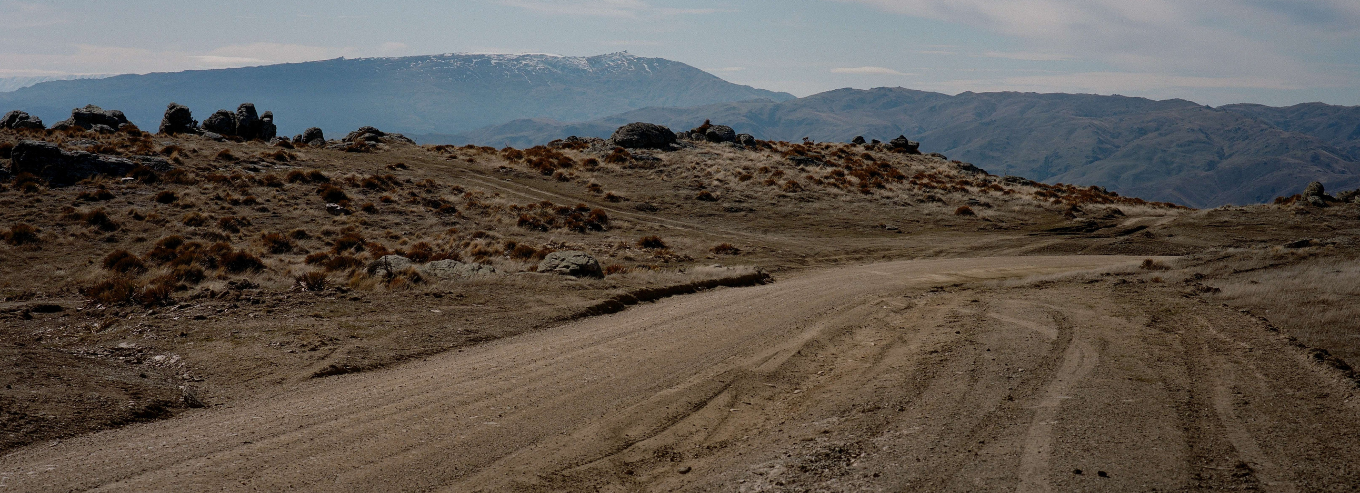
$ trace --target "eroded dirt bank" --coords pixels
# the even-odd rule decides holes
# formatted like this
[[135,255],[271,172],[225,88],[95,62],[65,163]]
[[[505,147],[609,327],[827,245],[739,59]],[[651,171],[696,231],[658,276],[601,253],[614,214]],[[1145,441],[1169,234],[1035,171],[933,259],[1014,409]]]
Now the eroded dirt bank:
[[[780,491],[1011,490],[1033,491],[1190,489],[1347,490],[1359,484],[1360,422],[1350,386],[1249,316],[1170,293],[1171,285],[1138,282],[1116,272],[1144,257],[1068,256],[900,261],[804,272],[765,286],[707,291],[448,353],[387,370],[300,383],[277,393],[171,419],[90,435],[48,446],[24,448],[0,459],[0,485],[17,491],[284,490],[595,490]],[[1095,269],[1117,269],[1113,275],[1019,283],[1004,279]]]

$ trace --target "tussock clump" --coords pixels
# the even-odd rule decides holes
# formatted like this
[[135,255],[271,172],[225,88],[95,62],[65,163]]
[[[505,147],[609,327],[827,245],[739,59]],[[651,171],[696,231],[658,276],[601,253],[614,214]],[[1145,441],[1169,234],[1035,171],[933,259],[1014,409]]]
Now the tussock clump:
[[111,218],[104,209],[100,208],[95,210],[81,213],[73,211],[69,212],[65,215],[66,219],[83,222],[102,231],[111,232],[119,229],[120,225]]
[[264,264],[259,258],[248,252],[241,250],[230,250],[220,255],[219,261],[223,269],[232,273],[239,273],[249,271],[259,271],[265,268]]
[[741,251],[739,248],[729,243],[723,243],[716,246],[711,249],[712,253],[719,255],[740,255]]
[[1146,259],[1141,263],[1139,268],[1143,270],[1156,271],[1170,270],[1170,267],[1161,262],[1150,259]]
[[290,238],[278,233],[262,233],[261,240],[265,251],[272,254],[283,254],[292,252],[296,246]]
[[344,191],[344,190],[330,183],[326,183],[319,188],[317,193],[322,199],[328,203],[340,203],[349,201],[349,197]]
[[329,283],[327,273],[318,271],[311,271],[300,275],[295,278],[298,287],[304,291],[323,291],[327,288]]
[[158,203],[165,204],[170,204],[176,202],[178,198],[177,194],[172,191],[167,190],[159,192],[155,195],[153,200]]
[[122,274],[136,274],[146,271],[146,266],[142,259],[126,250],[120,249],[112,252],[103,258],[103,265],[105,269]]
[[35,228],[27,224],[22,223],[12,226],[8,231],[0,232],[0,237],[3,237],[4,241],[11,245],[18,246],[28,244],[36,244],[40,242],[38,232]]
[[582,233],[590,231],[603,231],[607,229],[610,219],[606,211],[597,208],[593,209],[583,203],[573,207],[556,205],[548,201],[522,206],[515,205],[510,208],[512,212],[520,212],[516,224],[522,228],[541,231],[550,231],[556,229],[565,229]]
[[182,219],[182,223],[187,226],[194,227],[201,227],[207,224],[209,220],[207,217],[200,213],[196,212],[186,214]]
[[298,170],[293,170],[286,175],[285,180],[289,183],[326,183],[330,181],[329,177],[319,170],[310,170],[306,171]]
[[957,208],[954,212],[955,215],[960,216],[976,216],[976,214],[969,206],[965,205]]
[[637,245],[640,247],[648,249],[664,249],[668,248],[667,244],[658,236],[653,235],[649,236],[644,236],[638,240]]
[[89,202],[113,200],[112,199],[116,197],[107,189],[101,186],[100,188],[93,192],[87,191],[83,191],[78,194],[76,198],[77,200]]
[[227,149],[223,149],[217,153],[214,157],[214,159],[224,161],[230,162],[234,162],[239,160],[231,151]]

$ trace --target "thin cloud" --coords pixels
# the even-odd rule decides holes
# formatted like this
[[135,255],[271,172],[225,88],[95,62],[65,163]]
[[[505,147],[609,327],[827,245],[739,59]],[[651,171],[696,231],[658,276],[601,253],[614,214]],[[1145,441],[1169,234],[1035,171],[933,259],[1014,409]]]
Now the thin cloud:
[[666,17],[682,15],[703,15],[731,11],[722,9],[708,8],[686,8],[656,7],[640,0],[501,0],[501,4],[531,11],[539,14],[556,15],[632,18],[655,17]]
[[744,67],[725,67],[721,68],[708,69],[707,71],[712,72],[728,73],[735,72],[745,71],[747,69]]
[[902,76],[907,74],[889,68],[870,66],[862,67],[834,68],[829,71],[833,73],[844,74],[871,75],[891,75]]
[[1342,75],[1337,68],[1318,61],[1335,55],[1335,46],[1360,46],[1360,2],[1349,0],[1321,0],[1302,2],[1279,0],[1219,0],[1207,2],[1186,2],[1178,0],[1028,0],[1020,3],[989,0],[833,0],[838,2],[863,4],[884,11],[966,25],[1011,38],[1022,50],[989,53],[1004,58],[1057,61],[1046,54],[1062,54],[1063,58],[1110,65],[1112,72],[1144,73],[1229,80],[1295,80],[1312,87]]
[[1075,59],[1069,55],[1053,53],[1025,52],[1010,52],[988,51],[981,56],[992,58],[998,58],[1028,61],[1066,61]]

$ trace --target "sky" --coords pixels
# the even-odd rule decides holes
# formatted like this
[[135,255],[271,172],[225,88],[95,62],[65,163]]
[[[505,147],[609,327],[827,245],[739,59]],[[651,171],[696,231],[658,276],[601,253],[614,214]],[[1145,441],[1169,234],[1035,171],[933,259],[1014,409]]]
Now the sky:
[[837,88],[903,87],[947,93],[1009,91],[1114,94],[1162,99],[1179,98],[1211,105],[1246,102],[1280,106],[1312,101],[1360,106],[1360,0],[781,0],[668,2],[657,0],[510,0],[270,1],[195,2],[151,0],[92,2],[88,0],[0,1],[0,77],[137,73],[235,67],[347,57],[399,56],[444,53],[548,53],[584,56],[622,51],[683,62],[733,82],[805,96]]

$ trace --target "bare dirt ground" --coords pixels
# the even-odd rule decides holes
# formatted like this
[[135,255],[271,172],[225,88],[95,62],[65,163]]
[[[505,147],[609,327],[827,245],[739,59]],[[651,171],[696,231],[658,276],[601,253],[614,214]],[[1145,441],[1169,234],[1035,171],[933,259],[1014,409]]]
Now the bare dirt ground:
[[371,491],[571,490],[766,491],[1190,490],[1347,491],[1360,482],[1360,430],[1353,385],[1319,364],[1255,317],[1180,295],[1178,286],[1134,268],[1143,257],[1091,256],[1033,256],[901,261],[804,271],[765,286],[714,290],[474,346],[385,370],[303,382],[257,398],[14,452],[0,459],[0,486],[18,491],[286,490]]

